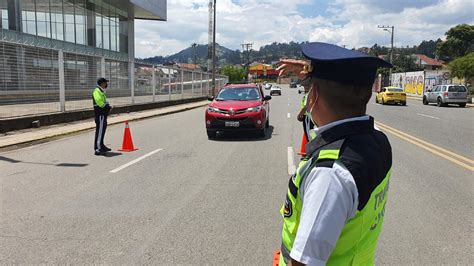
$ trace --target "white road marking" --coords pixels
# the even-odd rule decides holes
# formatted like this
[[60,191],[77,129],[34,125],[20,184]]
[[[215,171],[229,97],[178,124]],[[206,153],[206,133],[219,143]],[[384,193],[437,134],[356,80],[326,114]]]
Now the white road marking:
[[138,162],[154,154],[163,150],[163,149],[159,148],[161,149],[157,149],[138,158],[127,163],[117,168],[110,171],[110,173],[116,173]]
[[291,114],[289,112],[287,115],[288,118],[291,118]]
[[289,175],[293,175],[296,171],[296,168],[294,163],[293,154],[293,149],[292,147],[288,147],[288,173]]
[[416,115],[419,115],[425,117],[436,119],[440,119],[440,118],[432,116],[419,113]]

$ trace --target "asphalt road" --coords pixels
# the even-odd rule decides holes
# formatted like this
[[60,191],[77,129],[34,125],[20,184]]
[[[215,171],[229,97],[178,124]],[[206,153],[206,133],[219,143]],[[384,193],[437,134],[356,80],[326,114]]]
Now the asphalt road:
[[[113,153],[108,157],[95,157],[92,150],[93,131],[14,151],[0,153],[1,195],[0,263],[34,263],[181,264],[245,264],[270,265],[273,251],[280,247],[281,221],[279,212],[286,190],[290,161],[296,162],[303,127],[295,120],[301,96],[283,86],[283,95],[271,99],[271,126],[265,138],[255,138],[251,134],[222,136],[214,141],[208,140],[204,129],[204,108],[131,123],[134,143],[140,150],[130,153]],[[372,100],[367,111],[374,116],[391,141],[394,155],[394,163],[388,207],[376,259],[378,264],[402,265],[407,264],[471,264],[473,260],[472,250],[473,228],[472,195],[473,163],[461,158],[473,158],[473,108],[440,108],[422,105],[420,101],[409,101],[407,107],[374,105]],[[110,126],[105,140],[115,149],[120,147],[124,126]],[[437,145],[430,146],[417,140]],[[130,165],[136,159],[141,157],[140,161]],[[288,156],[288,148],[294,156]]]

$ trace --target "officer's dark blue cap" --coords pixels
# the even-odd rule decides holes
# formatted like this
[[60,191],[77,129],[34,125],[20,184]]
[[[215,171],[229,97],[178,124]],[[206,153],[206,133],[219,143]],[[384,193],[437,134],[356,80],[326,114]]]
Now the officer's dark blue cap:
[[97,84],[99,85],[103,83],[107,83],[110,81],[102,77],[97,80]]
[[358,51],[346,49],[332,44],[317,42],[302,44],[302,54],[311,61],[312,69],[311,76],[334,81],[346,84],[363,85],[372,85],[376,75],[377,68],[392,68],[391,64],[379,58],[370,56]]

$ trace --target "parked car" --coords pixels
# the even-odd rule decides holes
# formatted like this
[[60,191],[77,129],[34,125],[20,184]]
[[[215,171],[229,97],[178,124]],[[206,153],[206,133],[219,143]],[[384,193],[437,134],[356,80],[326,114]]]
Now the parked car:
[[276,94],[281,96],[282,95],[281,88],[277,86],[272,86],[271,90],[270,91],[270,95],[272,95]]
[[402,88],[396,87],[383,87],[380,92],[377,92],[375,99],[376,104],[377,103],[386,104],[390,103],[395,104],[400,104],[404,106],[405,106],[407,101],[406,96],[406,94]]
[[296,88],[297,86],[297,81],[291,81],[289,85],[290,88]]
[[298,84],[297,87],[298,94],[305,93],[305,91],[304,86]]
[[467,88],[463,85],[447,84],[449,85],[438,85],[429,90],[426,91],[423,96],[423,104],[426,105],[430,103],[436,103],[438,107],[445,106],[448,104],[457,104],[461,107],[465,107],[467,103],[468,99],[468,92]]
[[218,131],[254,131],[260,136],[265,136],[266,128],[269,128],[269,116],[270,108],[269,101],[272,96],[265,96],[262,90],[255,84],[230,84],[221,89],[215,98],[212,96],[208,97],[211,102],[205,112],[205,119],[207,134],[210,139],[215,138]]

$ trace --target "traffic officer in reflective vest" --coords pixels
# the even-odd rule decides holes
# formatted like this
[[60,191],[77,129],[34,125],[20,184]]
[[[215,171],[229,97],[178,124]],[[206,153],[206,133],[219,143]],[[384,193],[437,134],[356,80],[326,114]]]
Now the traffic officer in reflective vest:
[[94,146],[95,155],[104,155],[106,152],[112,150],[104,145],[104,138],[107,126],[107,117],[111,108],[110,104],[107,101],[105,92],[106,92],[108,85],[108,80],[104,78],[99,78],[97,81],[97,86],[94,90],[92,94],[94,111],[96,127],[95,133]]
[[387,61],[355,51],[329,44],[316,42],[302,45],[302,54],[311,61],[310,65],[304,61],[284,60],[279,70],[292,72],[311,77],[312,86],[308,95],[307,108],[316,127],[317,137],[306,145],[307,157],[302,160],[296,172],[290,179],[285,202],[281,210],[283,218],[282,241],[279,265],[373,265],[378,238],[382,228],[387,199],[392,161],[391,146],[386,136],[374,128],[374,119],[366,114],[366,106],[372,94],[372,85],[379,67],[392,67]]
[[305,79],[301,81],[301,84],[304,88],[304,94],[303,98],[301,102],[301,109],[297,117],[298,121],[302,122],[303,126],[304,133],[304,137],[305,137],[307,142],[308,142],[316,137],[316,136],[313,129],[314,129],[314,124],[312,121],[311,116],[307,110],[306,111],[306,106],[308,93],[311,87],[310,80],[311,82],[311,77],[306,77]]

